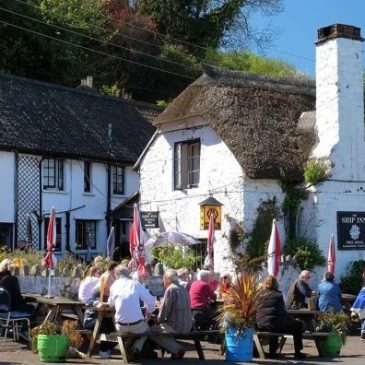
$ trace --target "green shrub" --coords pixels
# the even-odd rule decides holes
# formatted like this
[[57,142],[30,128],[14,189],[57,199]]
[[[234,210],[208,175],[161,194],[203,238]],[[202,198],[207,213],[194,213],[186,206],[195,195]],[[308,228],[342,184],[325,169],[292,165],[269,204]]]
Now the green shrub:
[[178,269],[184,267],[191,269],[195,268],[197,264],[201,261],[201,256],[195,256],[193,251],[188,247],[183,247],[166,243],[160,246],[156,247],[152,250],[152,256],[158,261],[164,264],[169,268]]
[[311,270],[315,266],[319,265],[320,266],[325,264],[326,260],[322,253],[322,252],[317,243],[307,238],[300,238],[289,240],[285,243],[284,248],[284,255],[291,255],[302,270]]
[[350,269],[348,275],[341,278],[341,282],[340,285],[343,292],[350,294],[357,295],[361,287],[362,283],[362,275],[365,269],[365,261],[363,260],[359,260],[357,261],[353,261],[350,265]]
[[310,160],[306,165],[304,171],[304,177],[306,182],[311,185],[315,185],[319,182],[323,180],[327,177],[328,163],[322,161],[316,160]]

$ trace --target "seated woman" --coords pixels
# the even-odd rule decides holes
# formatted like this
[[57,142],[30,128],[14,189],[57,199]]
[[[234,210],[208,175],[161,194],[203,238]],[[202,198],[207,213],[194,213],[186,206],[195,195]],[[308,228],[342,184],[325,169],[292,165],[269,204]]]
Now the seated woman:
[[8,291],[10,295],[11,311],[15,311],[24,312],[29,314],[33,314],[34,308],[31,304],[26,303],[22,296],[18,279],[16,276],[12,275],[11,271],[12,261],[8,259],[4,259],[0,264],[0,287],[2,287]]
[[78,296],[79,300],[85,303],[87,303],[91,297],[93,289],[97,284],[102,273],[101,269],[95,266],[91,266],[88,271],[86,275],[81,282],[79,287]]
[[[108,269],[99,279],[91,294],[86,303],[89,306],[95,307],[99,305],[99,303],[106,302],[108,301],[109,294],[111,286],[116,279],[116,274],[115,276],[114,270],[118,264],[111,261],[108,265]],[[85,312],[84,317],[84,321],[83,325],[84,329],[93,330],[95,326],[97,318],[97,314],[95,310],[88,308]],[[110,358],[111,354],[111,350],[115,347],[115,343],[107,341],[100,341],[100,350],[99,354],[101,358]],[[100,333],[105,333],[105,334],[113,332],[115,328],[114,325],[113,320],[110,316],[110,318],[104,318],[100,328]]]
[[319,297],[318,302],[320,311],[325,312],[330,311],[339,312],[343,310],[341,302],[342,293],[338,285],[334,280],[334,274],[330,272],[326,272],[323,281],[319,284],[318,289],[318,293]]
[[[259,304],[256,315],[256,322],[259,330],[271,332],[289,333],[293,335],[294,339],[295,359],[302,359],[306,357],[306,355],[300,352],[303,347],[302,341],[303,323],[292,319],[286,312],[282,293],[279,289],[278,283],[275,277],[270,275],[264,280],[262,289],[259,294],[258,300]],[[276,352],[278,348],[278,337],[270,338],[269,349],[269,357],[273,358],[278,357]]]

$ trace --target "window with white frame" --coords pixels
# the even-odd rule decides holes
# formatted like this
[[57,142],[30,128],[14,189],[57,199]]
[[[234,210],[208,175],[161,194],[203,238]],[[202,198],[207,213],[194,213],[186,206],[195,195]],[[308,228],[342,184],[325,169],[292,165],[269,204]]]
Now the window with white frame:
[[79,250],[91,248],[89,249],[95,249],[96,247],[96,227],[97,221],[93,220],[76,220],[76,249]]
[[174,189],[184,189],[198,187],[200,176],[200,139],[193,140],[175,143],[174,150]]
[[64,190],[64,159],[49,158],[45,158],[42,162],[42,181],[43,189],[51,189],[60,190],[60,191]]
[[112,168],[112,193],[116,195],[123,195],[124,193],[124,175],[125,171],[123,166],[117,165],[113,165]]

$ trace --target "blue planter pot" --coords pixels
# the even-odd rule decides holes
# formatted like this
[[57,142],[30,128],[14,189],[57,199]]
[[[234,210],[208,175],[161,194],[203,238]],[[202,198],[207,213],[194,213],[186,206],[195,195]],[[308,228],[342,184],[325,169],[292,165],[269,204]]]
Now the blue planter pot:
[[226,360],[231,361],[252,361],[253,355],[253,328],[248,328],[243,332],[239,332],[234,328],[228,328],[225,334],[226,348]]

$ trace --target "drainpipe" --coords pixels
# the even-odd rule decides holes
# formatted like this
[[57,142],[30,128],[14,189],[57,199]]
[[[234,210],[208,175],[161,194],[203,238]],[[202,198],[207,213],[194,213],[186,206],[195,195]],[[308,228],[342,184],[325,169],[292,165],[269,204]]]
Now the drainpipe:
[[42,192],[43,194],[42,187],[42,163],[44,159],[43,155],[40,160],[38,165],[39,175],[39,215],[37,215],[38,229],[38,241],[39,241],[38,245],[38,249],[42,251],[42,224],[43,220],[42,209]]
[[16,243],[18,239],[18,205],[19,201],[18,186],[18,181],[19,157],[17,152],[15,152],[15,157],[14,161],[15,165],[14,172],[14,230],[12,246],[12,250],[16,249],[15,248]]
[[70,252],[70,211],[66,211],[65,215],[66,217],[66,222],[65,226],[66,230],[66,246],[65,248],[66,252]]
[[[107,165],[107,196],[106,225],[106,235],[105,239],[107,240],[108,235],[110,228],[110,217],[109,213],[111,209],[111,165],[109,162]],[[109,150],[109,154],[111,158],[113,156],[112,147],[112,136],[113,132],[112,129],[112,125],[110,122],[108,125],[108,133],[107,138],[108,136]]]

